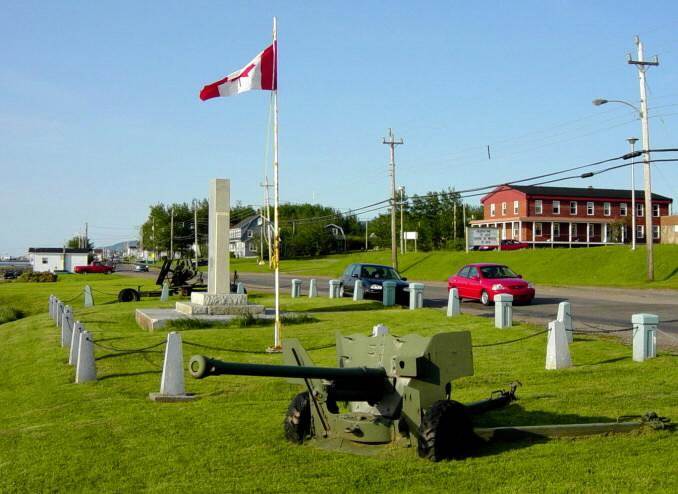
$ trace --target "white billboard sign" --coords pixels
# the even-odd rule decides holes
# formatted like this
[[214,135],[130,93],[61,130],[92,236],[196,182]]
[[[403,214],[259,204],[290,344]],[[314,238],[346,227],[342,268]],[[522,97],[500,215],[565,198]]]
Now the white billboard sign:
[[467,228],[467,252],[470,248],[484,246],[498,246],[500,242],[500,233],[499,228],[491,227],[479,227],[475,228]]
[[410,232],[404,232],[405,238],[405,240],[414,240],[418,239],[418,232],[414,231]]

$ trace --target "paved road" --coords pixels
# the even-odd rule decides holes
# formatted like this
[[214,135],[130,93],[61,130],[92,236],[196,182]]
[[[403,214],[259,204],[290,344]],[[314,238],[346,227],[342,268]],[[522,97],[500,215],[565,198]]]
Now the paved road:
[[[660,319],[659,329],[666,334],[658,333],[658,343],[660,347],[669,346],[678,347],[678,290],[652,290],[587,287],[568,287],[536,286],[537,296],[531,305],[514,307],[514,317],[517,320],[543,325],[556,318],[558,303],[565,300],[571,302],[572,313],[576,330],[594,330],[590,326],[609,329],[630,327],[631,315],[635,313],[646,313],[657,314]],[[447,290],[445,282],[425,282],[425,306],[442,308],[447,306]],[[250,289],[270,292],[273,288],[273,276],[269,273],[238,273],[241,281]],[[303,280],[302,293],[306,293],[310,278],[317,278],[319,295],[327,295],[329,278],[320,276],[304,276],[281,274],[280,278],[282,291],[289,293],[291,286],[291,280],[296,278]],[[472,301],[463,301],[461,312],[492,317],[495,309]],[[156,273],[127,273],[137,275],[155,277]],[[630,333],[615,333],[627,339]]]

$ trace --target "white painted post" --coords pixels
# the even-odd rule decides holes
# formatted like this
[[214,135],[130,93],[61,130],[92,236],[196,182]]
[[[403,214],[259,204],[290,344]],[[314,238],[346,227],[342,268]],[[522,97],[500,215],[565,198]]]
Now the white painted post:
[[340,280],[329,280],[329,298],[339,298],[340,296]]
[[412,310],[418,309],[423,307],[423,294],[425,286],[423,283],[409,283],[409,309]]
[[160,299],[161,303],[169,300],[169,282],[165,281],[164,280],[162,287],[162,289]]
[[549,323],[548,328],[549,328],[548,335],[545,370],[553,370],[571,367],[572,365],[565,328],[562,322],[556,320]]
[[160,394],[165,395],[185,395],[182,343],[181,335],[176,332],[170,332],[167,336],[167,341],[160,388]]
[[374,337],[386,335],[389,333],[389,329],[384,325],[380,323],[380,324],[375,325],[372,330],[372,337]]
[[504,329],[512,327],[512,306],[513,296],[509,294],[498,294],[494,296],[495,310],[495,327],[499,329]]
[[48,302],[48,313],[51,319],[53,317],[53,313],[54,297],[52,294],[50,294]]
[[68,361],[69,365],[76,365],[77,363],[78,352],[80,340],[80,335],[83,330],[82,324],[77,320],[73,325],[73,329],[70,346],[69,359]]
[[458,295],[458,288],[451,288],[448,293],[448,297],[447,316],[450,317],[455,316],[460,314],[460,301]]
[[642,314],[632,314],[633,334],[633,360],[639,362],[656,357],[656,332],[659,321],[659,316],[652,314]]
[[78,349],[78,355],[76,367],[75,383],[81,383],[91,381],[96,381],[96,369],[94,349],[94,345],[91,339],[91,334],[87,331],[82,331],[80,334]]
[[309,283],[309,290],[308,297],[311,298],[317,297],[317,283],[315,279],[311,279]]
[[55,320],[57,327],[61,327],[62,317],[64,306],[63,302],[57,299],[56,309],[55,316]]
[[70,347],[71,340],[72,336],[72,317],[71,306],[65,306],[62,314],[61,323],[61,347]]
[[359,301],[364,299],[364,288],[361,280],[357,279],[356,279],[354,283],[353,298],[354,301]]
[[557,314],[557,321],[563,323],[567,336],[568,343],[573,343],[573,329],[571,306],[570,302],[564,301],[559,304]]
[[86,285],[84,288],[84,307],[90,307],[94,306],[94,303],[92,291],[90,286]]
[[236,294],[245,294],[245,286],[243,282],[238,282],[236,286]]
[[301,296],[301,288],[302,280],[298,279],[293,279],[291,282],[291,297],[293,298],[297,298]]

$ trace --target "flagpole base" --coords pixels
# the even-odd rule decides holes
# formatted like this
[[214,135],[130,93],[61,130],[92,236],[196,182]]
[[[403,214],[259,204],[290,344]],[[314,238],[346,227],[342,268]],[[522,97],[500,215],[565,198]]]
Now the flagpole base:
[[282,346],[273,346],[265,348],[266,353],[282,353],[283,349],[282,350]]

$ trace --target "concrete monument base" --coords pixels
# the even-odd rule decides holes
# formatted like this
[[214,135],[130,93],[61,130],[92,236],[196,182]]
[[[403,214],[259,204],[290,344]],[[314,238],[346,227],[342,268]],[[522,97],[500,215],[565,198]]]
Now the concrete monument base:
[[[184,319],[195,319],[201,321],[216,323],[227,323],[242,316],[244,314],[196,314],[190,315],[179,312],[174,309],[154,309],[136,309],[135,318],[138,326],[147,331],[154,331],[165,327],[169,321]],[[273,310],[266,310],[262,309],[260,313],[254,314],[257,319],[274,320],[275,314]],[[286,317],[294,316],[286,313]]]

